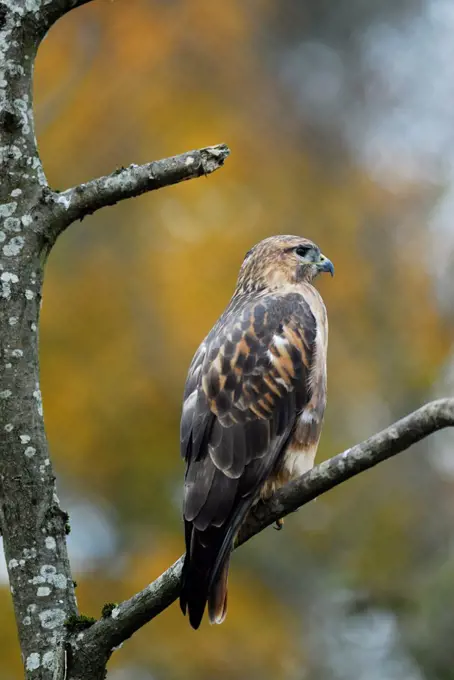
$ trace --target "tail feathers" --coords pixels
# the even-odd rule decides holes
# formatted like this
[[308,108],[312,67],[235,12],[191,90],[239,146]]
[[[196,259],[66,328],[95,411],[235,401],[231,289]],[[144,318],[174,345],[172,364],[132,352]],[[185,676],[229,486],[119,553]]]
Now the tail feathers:
[[208,609],[209,619],[211,624],[221,624],[225,619],[227,612],[228,581],[229,559],[228,558],[217,578],[213,583],[208,598]]
[[191,626],[195,629],[198,629],[202,620],[208,596],[208,592],[209,574],[203,569],[199,569],[189,561],[186,556],[185,564],[183,568],[183,579],[182,588],[180,596],[180,606],[184,614],[188,613]]
[[207,602],[210,623],[222,623],[225,617],[227,609],[227,582],[229,562],[229,553],[224,564],[213,579],[213,572],[220,545],[216,545],[217,549],[213,550],[213,545],[206,545],[195,530],[191,538],[190,544],[191,548],[186,555],[182,576],[182,587],[180,597],[180,606],[184,614],[188,613],[190,624],[194,629],[198,629],[202,620]]

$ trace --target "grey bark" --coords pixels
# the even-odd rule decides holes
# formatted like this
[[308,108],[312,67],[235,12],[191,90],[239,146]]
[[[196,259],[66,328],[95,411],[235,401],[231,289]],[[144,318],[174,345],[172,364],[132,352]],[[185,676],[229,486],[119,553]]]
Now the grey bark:
[[[32,107],[32,78],[34,58],[41,39],[59,16],[91,0],[0,0],[0,257],[0,520],[26,679],[31,680],[102,680],[107,661],[116,647],[178,598],[182,557],[146,589],[121,604],[85,630],[71,630],[64,622],[78,614],[66,545],[66,516],[60,507],[45,434],[39,380],[38,347],[39,313],[45,260],[60,233],[74,221],[115,202],[188,179],[203,176],[221,168],[230,151],[225,145],[205,148],[141,166],[132,166],[57,194],[49,188],[37,150]],[[381,433],[326,462],[277,493],[267,504],[258,506],[239,536],[239,543],[334,486],[406,448],[435,430],[454,425],[454,400],[444,400],[427,405]]]
[[36,146],[32,107],[32,71],[37,48],[37,15],[27,9],[33,3],[9,0],[0,4],[0,117],[1,133],[0,158],[0,356],[0,521],[21,649],[27,677],[50,678],[57,643],[63,632],[64,619],[77,612],[65,541],[65,519],[55,492],[55,480],[46,442],[39,382],[38,353],[38,324],[46,247],[40,232],[45,222],[45,213],[41,201],[46,182]]
[[50,192],[45,199],[52,212],[53,216],[46,231],[47,237],[53,242],[62,231],[73,222],[86,216],[103,207],[113,205],[121,200],[138,196],[144,193],[187,180],[208,175],[221,167],[230,152],[225,143],[215,146],[191,151],[169,158],[142,165],[132,165],[127,168],[118,169],[109,175],[88,182],[60,193]]
[[[221,167],[229,152],[225,144],[140,166],[133,166],[58,194],[49,188],[37,150],[32,104],[32,80],[34,61],[40,41],[53,23],[66,12],[87,2],[82,0],[0,0],[0,271],[0,521],[19,638],[26,677],[43,680],[74,677],[70,668],[81,646],[79,633],[69,635],[64,622],[78,614],[66,545],[66,515],[60,508],[44,427],[39,378],[38,347],[39,314],[45,261],[58,235],[72,222],[102,207],[144,192],[210,173]],[[85,680],[104,677],[106,656],[99,653],[81,675]]]

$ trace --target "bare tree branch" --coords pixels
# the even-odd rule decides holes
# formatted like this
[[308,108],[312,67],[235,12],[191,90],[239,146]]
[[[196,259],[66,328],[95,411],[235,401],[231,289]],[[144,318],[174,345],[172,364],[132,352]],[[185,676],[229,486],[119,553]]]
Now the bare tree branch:
[[[40,37],[41,39],[52,25],[67,13],[74,9],[80,7],[93,1],[94,0],[41,0],[41,2],[30,3],[30,9],[27,10],[34,18]],[[18,0],[23,3],[24,0]]]
[[92,674],[94,660],[101,660],[104,667],[115,648],[120,645],[148,622],[159,614],[169,606],[178,598],[180,590],[180,580],[184,556],[182,556],[160,576],[146,588],[113,609],[109,615],[102,618],[85,631],[74,635],[70,642],[74,650],[72,666],[68,680],[85,680],[88,668]]
[[454,425],[454,398],[432,401],[378,433],[347,450],[316,466],[309,472],[280,490],[265,504],[258,505],[241,532],[238,543],[239,546],[257,533],[281,518],[295,511],[312,500],[349,479],[406,450],[411,446],[437,431]]
[[175,184],[183,181],[208,175],[222,167],[230,152],[226,144],[219,144],[141,165],[134,165],[118,170],[107,176],[101,177],[59,193],[50,193],[45,200],[52,208],[53,217],[48,226],[48,235],[52,241],[71,223],[88,215],[103,207],[113,205],[122,200],[138,196],[144,193]]
[[[431,402],[361,443],[318,465],[300,478],[282,488],[266,503],[258,504],[240,533],[237,544],[240,545],[273,523],[350,478],[407,449],[412,445],[438,430],[454,426],[454,399],[444,399]],[[113,648],[117,646],[174,602],[179,594],[183,557],[179,558],[171,567],[142,591],[115,607],[110,616],[101,619],[86,631],[83,640],[83,655],[89,658],[101,654],[108,656]]]
[[43,14],[57,13],[61,16],[70,11],[93,1],[94,0],[49,0],[43,0],[42,5],[43,5],[42,10]]

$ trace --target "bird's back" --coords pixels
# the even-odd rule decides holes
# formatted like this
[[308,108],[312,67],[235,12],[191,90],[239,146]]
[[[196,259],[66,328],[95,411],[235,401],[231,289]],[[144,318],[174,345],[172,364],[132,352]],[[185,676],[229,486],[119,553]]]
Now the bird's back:
[[[292,449],[293,444],[303,447],[318,441],[323,414],[326,390],[325,364],[327,328],[324,306],[319,295],[310,283],[319,271],[334,271],[331,263],[311,241],[292,236],[282,236],[264,240],[248,253],[241,268],[235,293],[227,308],[196,353],[190,367],[185,389],[181,425],[181,452],[186,462],[184,505],[186,552],[180,601],[184,614],[188,609],[191,626],[199,627],[207,601],[211,622],[221,622],[226,612],[228,564],[235,536],[268,481],[276,484],[285,469],[286,455],[296,453]],[[315,428],[310,417],[313,411],[318,418]]]

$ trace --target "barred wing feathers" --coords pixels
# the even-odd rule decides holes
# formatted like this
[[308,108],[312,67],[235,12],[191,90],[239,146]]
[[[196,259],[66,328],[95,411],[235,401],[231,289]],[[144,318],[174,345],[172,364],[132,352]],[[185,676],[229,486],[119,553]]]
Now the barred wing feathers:
[[234,299],[197,352],[190,367],[185,390],[181,426],[181,452],[186,461],[184,509],[186,553],[180,602],[184,614],[188,608],[191,625],[195,628],[199,627],[207,600],[211,621],[220,621],[225,614],[228,561],[235,535],[266,480],[276,467],[294,427],[297,416],[311,399],[309,376],[313,360],[316,332],[316,322],[308,304],[300,294],[293,293],[285,295],[243,295]]

